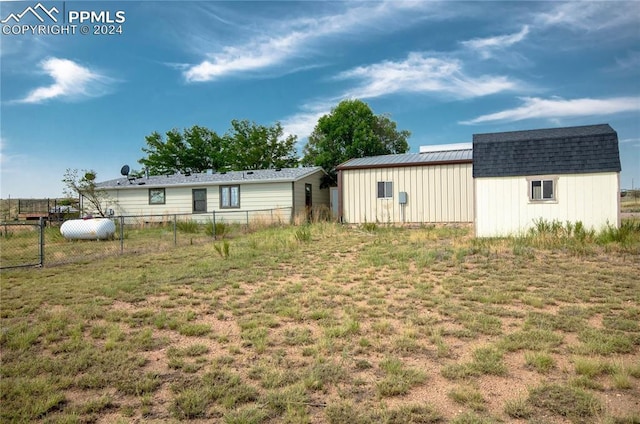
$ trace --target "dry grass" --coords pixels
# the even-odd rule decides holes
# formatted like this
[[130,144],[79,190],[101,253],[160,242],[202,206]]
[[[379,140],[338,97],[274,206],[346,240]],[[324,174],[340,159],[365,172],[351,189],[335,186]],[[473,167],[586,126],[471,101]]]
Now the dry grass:
[[640,243],[637,234],[624,242],[573,245],[571,241],[541,243],[537,240],[474,240],[466,227],[384,228],[348,228],[321,222],[301,227],[269,228],[227,239],[226,256],[218,251],[223,242],[42,269],[16,269],[1,273],[0,346],[2,357],[0,380],[1,422],[87,422],[176,421],[242,423],[290,423],[531,422],[638,422],[640,418]]

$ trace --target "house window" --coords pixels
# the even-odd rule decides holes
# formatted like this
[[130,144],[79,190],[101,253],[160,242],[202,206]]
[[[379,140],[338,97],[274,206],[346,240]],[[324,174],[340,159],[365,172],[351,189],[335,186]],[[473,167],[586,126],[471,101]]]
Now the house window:
[[203,212],[207,212],[207,193],[206,189],[192,189],[193,211],[194,213]]
[[381,181],[377,183],[377,198],[392,198],[393,196],[393,182],[389,182]]
[[163,188],[155,188],[153,189],[149,189],[149,204],[152,205],[161,205],[165,204],[166,199],[165,196],[165,189]]
[[556,200],[555,193],[555,179],[533,179],[529,181],[530,187],[530,191],[529,195],[531,201],[549,201]]
[[220,209],[231,208],[240,208],[240,188],[237,184],[232,186],[220,186]]

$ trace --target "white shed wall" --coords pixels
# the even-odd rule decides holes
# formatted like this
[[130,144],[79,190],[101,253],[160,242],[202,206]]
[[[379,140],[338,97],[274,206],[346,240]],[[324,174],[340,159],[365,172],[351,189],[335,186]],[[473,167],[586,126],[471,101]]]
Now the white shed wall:
[[[380,168],[345,170],[342,171],[342,209],[344,221],[348,223],[379,222],[383,223],[472,222],[474,198],[472,171],[472,163],[460,164]],[[393,181],[393,198],[377,199],[377,185],[379,181]],[[399,204],[399,192],[406,192],[408,199],[404,207]]]
[[599,229],[608,224],[619,226],[619,173],[600,173],[596,174],[583,174],[557,175],[556,194],[556,202],[529,202],[528,176],[513,177],[475,178],[476,206],[476,218],[475,222],[476,236],[481,237],[507,236],[524,233],[534,225],[534,220],[543,219],[547,221],[574,222],[580,221],[588,228]]

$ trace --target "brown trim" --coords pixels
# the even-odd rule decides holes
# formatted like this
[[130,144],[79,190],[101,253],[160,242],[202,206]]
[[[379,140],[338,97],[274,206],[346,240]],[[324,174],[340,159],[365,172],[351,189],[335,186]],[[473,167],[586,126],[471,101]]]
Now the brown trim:
[[405,167],[418,166],[450,165],[448,164],[470,164],[474,162],[469,159],[462,159],[460,160],[439,161],[429,162],[407,162],[403,163],[383,164],[364,165],[358,166],[346,166],[340,165],[335,169],[340,170],[372,169]]

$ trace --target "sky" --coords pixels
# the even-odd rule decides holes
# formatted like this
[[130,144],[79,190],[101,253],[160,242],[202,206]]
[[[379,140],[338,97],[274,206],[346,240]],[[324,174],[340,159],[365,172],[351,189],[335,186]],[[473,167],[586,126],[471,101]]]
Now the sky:
[[119,177],[123,164],[139,171],[146,135],[200,125],[224,135],[234,119],[246,119],[265,126],[280,122],[287,133],[297,135],[300,153],[319,118],[345,99],[361,99],[377,114],[387,114],[401,130],[410,130],[410,153],[425,145],[472,142],[472,134],[607,123],[617,131],[622,165],[621,188],[640,187],[640,2],[607,2],[321,1],[125,1],[75,1],[31,2],[1,1],[0,6],[0,198],[62,197],[66,169],[95,170],[100,181]]

